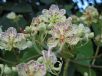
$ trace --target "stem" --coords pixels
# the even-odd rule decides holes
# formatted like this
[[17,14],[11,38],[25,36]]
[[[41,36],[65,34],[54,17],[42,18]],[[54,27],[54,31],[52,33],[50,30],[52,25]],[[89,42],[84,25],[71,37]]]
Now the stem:
[[0,57],[0,60],[4,62],[10,63],[10,64],[14,65],[15,63],[11,61],[9,61]]
[[3,74],[5,66],[4,66],[2,67],[1,68],[1,72],[0,76],[3,76]]
[[96,60],[96,58],[98,54],[99,50],[99,46],[97,46],[96,52],[94,57],[95,57],[92,62],[92,64],[93,66]]
[[89,66],[89,76],[92,76],[91,71],[91,66]]
[[65,60],[65,61],[64,69],[63,76],[68,76],[68,72],[69,60]]
[[37,54],[41,54],[41,52],[37,45],[36,44],[35,42],[34,44],[34,46],[35,50],[39,53]]
[[18,64],[19,61],[19,57],[16,53],[14,49],[13,51],[17,61]]

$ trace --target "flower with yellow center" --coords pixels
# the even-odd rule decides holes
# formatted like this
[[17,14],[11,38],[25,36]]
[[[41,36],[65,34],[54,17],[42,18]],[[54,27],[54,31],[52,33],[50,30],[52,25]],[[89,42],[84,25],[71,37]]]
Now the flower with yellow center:
[[89,25],[93,23],[93,22],[96,23],[97,21],[98,16],[99,14],[97,10],[97,9],[92,6],[88,6],[85,10],[83,14],[80,18],[80,20],[84,22],[85,24]]

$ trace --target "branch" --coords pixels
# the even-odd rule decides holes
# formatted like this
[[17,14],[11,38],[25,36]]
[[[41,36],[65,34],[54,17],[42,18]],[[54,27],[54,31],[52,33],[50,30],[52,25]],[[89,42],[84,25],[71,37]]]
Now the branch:
[[11,61],[9,61],[0,57],[0,60],[14,65],[17,64]]

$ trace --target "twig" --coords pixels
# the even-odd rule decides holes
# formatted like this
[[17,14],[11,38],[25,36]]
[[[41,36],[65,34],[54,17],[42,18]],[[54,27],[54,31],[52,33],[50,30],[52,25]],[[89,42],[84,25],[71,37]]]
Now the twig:
[[92,64],[93,66],[96,60],[96,58],[99,52],[99,46],[97,46],[96,52],[94,57],[95,57],[92,62]]
[[11,61],[9,61],[0,57],[0,60],[11,64],[17,64]]
[[96,65],[90,65],[80,64],[79,62],[72,60],[70,60],[71,62],[77,64],[87,67],[97,68],[102,69],[102,66]]
[[4,68],[5,67],[4,65],[1,69],[1,73],[0,76],[3,76]]
[[69,60],[65,60],[64,71],[63,72],[63,76],[67,76],[67,70],[68,72],[67,68],[68,70]]
[[95,59],[101,57],[102,57],[102,54],[99,54],[101,55],[97,55],[95,58],[95,56],[82,58],[78,58],[75,60],[84,60]]
[[89,66],[89,76],[92,76],[91,70],[91,66]]
[[18,64],[19,61],[19,57],[16,53],[14,49],[13,51],[17,61]]
[[23,61],[27,61],[33,58],[38,57],[40,56],[38,55],[34,56],[32,56],[28,58],[25,60]]

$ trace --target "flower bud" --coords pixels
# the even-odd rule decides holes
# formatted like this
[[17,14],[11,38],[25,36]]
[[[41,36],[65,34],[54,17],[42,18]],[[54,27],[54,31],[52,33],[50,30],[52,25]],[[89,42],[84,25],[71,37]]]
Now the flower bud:
[[6,65],[5,64],[4,71],[5,74],[10,74],[12,72],[11,68]]
[[17,71],[16,67],[12,67],[12,71],[16,72]]
[[5,66],[2,64],[0,64],[0,68],[3,68]]
[[15,12],[12,12],[10,13],[6,16],[8,19],[15,19],[16,17],[16,16]]
[[88,73],[86,72],[84,72],[84,76],[88,76]]
[[38,29],[43,31],[46,30],[46,24],[44,23],[40,23],[38,28],[40,28]]
[[94,37],[94,33],[90,33],[89,36],[89,38],[93,38]]

